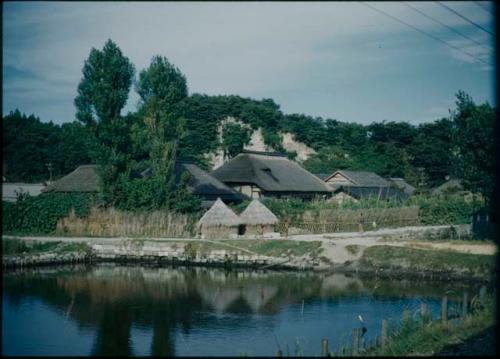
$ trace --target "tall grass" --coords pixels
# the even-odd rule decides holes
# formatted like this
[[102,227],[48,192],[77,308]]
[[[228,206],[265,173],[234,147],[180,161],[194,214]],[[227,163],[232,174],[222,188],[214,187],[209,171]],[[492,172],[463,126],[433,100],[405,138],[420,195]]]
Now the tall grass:
[[56,234],[62,235],[83,236],[101,236],[105,237],[130,236],[172,237],[181,238],[192,237],[196,231],[196,222],[199,220],[198,215],[179,214],[165,211],[143,212],[130,212],[120,211],[113,208],[104,209],[100,208],[92,208],[88,216],[83,218],[77,217],[73,211],[68,216],[57,221]]

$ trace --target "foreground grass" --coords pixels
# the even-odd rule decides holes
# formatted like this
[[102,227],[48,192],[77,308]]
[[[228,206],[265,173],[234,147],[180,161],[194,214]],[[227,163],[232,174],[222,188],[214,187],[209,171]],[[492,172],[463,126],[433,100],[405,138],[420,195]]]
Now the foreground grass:
[[91,249],[86,244],[80,243],[47,242],[26,241],[18,239],[8,239],[2,238],[2,251],[3,255],[26,255],[48,253],[62,253],[75,252],[88,251]]
[[462,343],[468,339],[482,333],[495,325],[494,319],[496,316],[494,302],[494,298],[488,298],[484,307],[473,314],[468,316],[462,321],[454,325],[450,323],[445,324],[439,321],[429,323],[424,325],[418,322],[413,322],[404,326],[393,336],[389,338],[385,348],[377,348],[362,354],[368,356],[429,356],[438,353],[448,346]]
[[223,240],[211,241],[202,240],[187,242],[190,250],[199,253],[207,253],[214,250],[225,250],[238,253],[245,254],[253,253],[272,257],[289,256],[301,256],[309,253],[313,255],[313,257],[319,254],[319,249],[321,246],[321,242],[317,241],[302,241],[268,240]]
[[393,269],[410,270],[414,272],[423,272],[427,271],[442,272],[451,272],[465,274],[469,274],[482,277],[489,277],[494,276],[496,260],[494,255],[488,255],[461,253],[445,250],[430,250],[402,247],[378,245],[367,248],[364,252],[359,263],[361,268],[386,269]]

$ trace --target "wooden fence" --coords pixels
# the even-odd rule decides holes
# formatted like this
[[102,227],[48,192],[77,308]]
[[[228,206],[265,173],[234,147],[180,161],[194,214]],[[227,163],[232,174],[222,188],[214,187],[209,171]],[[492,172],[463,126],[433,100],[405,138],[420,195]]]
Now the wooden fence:
[[[332,357],[361,356],[368,352],[377,348],[385,348],[391,338],[397,335],[401,328],[410,324],[415,324],[415,320],[412,319],[410,311],[405,309],[402,314],[402,318],[399,326],[390,327],[387,319],[381,320],[380,333],[368,341],[363,340],[363,328],[355,328],[352,330],[351,343],[340,346],[331,351],[328,349],[328,339],[321,338],[320,349],[321,356]],[[480,307],[485,304],[486,296],[486,287],[482,286],[480,290],[478,297],[470,298],[467,292],[464,293],[459,305],[452,308],[449,307],[448,296],[442,298],[439,318],[433,320],[426,303],[421,303],[417,324],[425,325],[432,321],[436,322],[440,321],[450,325],[456,325],[460,323],[476,308],[476,302]],[[276,356],[284,356],[281,350],[276,353]]]

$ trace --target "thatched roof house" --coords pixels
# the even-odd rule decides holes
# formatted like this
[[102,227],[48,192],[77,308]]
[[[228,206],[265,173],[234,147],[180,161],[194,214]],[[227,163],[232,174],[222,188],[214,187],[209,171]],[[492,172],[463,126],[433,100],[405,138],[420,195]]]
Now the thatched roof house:
[[244,151],[223,165],[212,172],[212,175],[232,188],[252,198],[258,198],[262,196],[271,196],[275,197],[288,196],[295,196],[305,198],[312,198],[317,195],[330,195],[330,189],[326,184],[317,177],[303,168],[298,164],[290,160],[284,155],[276,153],[251,151]]
[[448,179],[447,181],[436,187],[431,191],[432,195],[440,195],[449,192],[456,192],[461,191],[463,190],[463,186],[460,180],[458,179]]
[[[209,208],[217,198],[221,198],[225,203],[238,203],[245,199],[243,195],[235,191],[194,164],[185,162],[176,162],[174,169],[174,173],[178,182],[183,172],[186,171],[190,174],[190,179],[188,184],[188,188],[193,194],[202,198],[205,208]],[[98,192],[98,182],[97,165],[82,165],[75,169],[74,171],[48,186],[44,191],[61,192]],[[152,171],[148,170],[131,174],[131,179],[152,176]]]
[[212,206],[202,217],[198,222],[198,226],[200,230],[202,238],[227,238],[238,234],[238,227],[241,222],[240,218],[218,198]]
[[49,185],[42,192],[98,192],[98,184],[97,165],[81,165],[72,172]]

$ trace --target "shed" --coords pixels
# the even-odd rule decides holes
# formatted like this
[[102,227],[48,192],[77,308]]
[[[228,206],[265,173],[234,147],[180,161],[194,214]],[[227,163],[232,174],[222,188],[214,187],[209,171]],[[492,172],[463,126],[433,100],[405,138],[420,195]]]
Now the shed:
[[353,199],[358,200],[372,197],[377,198],[381,200],[406,200],[409,196],[402,191],[396,188],[390,187],[372,187],[350,186],[340,186],[334,191],[335,195],[343,193],[342,197],[345,201],[347,195]]
[[238,235],[238,227],[241,222],[240,218],[229,208],[224,204],[220,198],[217,199],[210,209],[206,212],[198,222],[198,227],[202,238],[212,239],[216,238],[220,239],[225,238],[234,237]]
[[341,186],[348,186],[371,187],[390,187],[391,183],[386,180],[373,172],[367,171],[358,171],[342,170],[338,170],[331,174],[331,175],[324,179],[325,182],[335,190],[336,189]]
[[270,233],[275,232],[274,226],[279,222],[278,218],[263,204],[257,199],[254,199],[248,206],[240,215],[240,219],[243,225],[245,225],[244,234],[247,235],[255,235],[262,236],[266,233]]

